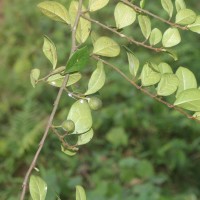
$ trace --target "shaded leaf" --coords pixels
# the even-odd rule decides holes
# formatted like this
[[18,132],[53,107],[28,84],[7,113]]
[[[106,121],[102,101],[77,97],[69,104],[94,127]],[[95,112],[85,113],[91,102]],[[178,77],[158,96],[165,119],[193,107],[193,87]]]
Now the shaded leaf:
[[175,22],[178,24],[182,25],[186,25],[191,24],[194,22],[195,22],[196,18],[196,16],[195,12],[189,9],[182,9],[177,13]]
[[181,42],[181,38],[179,32],[177,28],[170,28],[166,30],[163,35],[162,42],[163,46],[166,47],[171,47],[176,45],[180,43]]
[[46,1],[42,2],[37,5],[39,9],[40,9],[43,14],[56,21],[60,21],[65,23],[70,24],[70,21],[68,12],[66,8],[61,4],[57,2],[51,1]]
[[47,191],[47,185],[45,181],[39,177],[37,176],[31,175],[29,184],[29,188],[31,196],[33,200],[45,200],[46,195]]
[[150,40],[149,38],[150,45],[155,45],[159,43],[162,39],[162,33],[158,28],[154,28],[151,33],[150,36]]
[[147,0],[140,0],[140,7],[143,8],[144,8],[146,1]]
[[177,56],[176,52],[170,49],[166,49],[168,50],[165,50],[166,53],[176,61],[178,60],[178,56]]
[[98,62],[97,65],[97,67],[95,71],[93,72],[88,84],[88,89],[85,93],[85,95],[88,95],[93,94],[100,90],[103,86],[105,82],[106,75],[105,74],[104,67],[102,62]]
[[169,73],[173,73],[171,66],[169,64],[162,62],[158,65],[159,72],[162,74]]
[[99,36],[96,32],[92,31],[91,32],[91,36],[90,34],[92,43],[94,46],[94,44],[97,40],[99,37]]
[[98,10],[104,7],[108,4],[109,0],[89,0],[89,11],[93,12],[94,11]]
[[118,44],[115,41],[108,37],[101,37],[99,38],[98,38],[96,42],[94,44],[94,48],[93,53],[99,55],[109,57],[114,57],[118,56],[120,52],[120,48]]
[[86,144],[91,141],[91,140],[93,137],[94,133],[93,129],[90,129],[88,132],[78,135],[78,140],[76,145],[82,145]]
[[192,31],[197,33],[200,34],[200,16],[197,16],[196,21],[192,24],[188,25],[188,28]]
[[140,64],[138,59],[134,54],[130,53],[127,52],[128,59],[129,63],[129,70],[131,74],[135,77],[136,77],[139,67],[139,63]]
[[30,80],[33,87],[35,88],[35,87],[40,75],[40,70],[36,68],[34,69],[32,69],[30,75]]
[[139,25],[141,29],[142,33],[146,39],[148,39],[151,33],[151,22],[148,16],[140,15],[139,14],[138,19]]
[[76,188],[76,200],[86,200],[86,196],[85,191],[83,187],[79,185],[77,185]]
[[171,19],[173,12],[173,4],[171,0],[161,0],[162,7],[164,8],[164,9],[168,14]]
[[200,120],[200,112],[196,112],[193,114],[193,118],[194,117],[199,120]]
[[75,151],[71,151],[73,150],[65,149],[61,144],[61,151],[67,155],[69,156],[73,156],[77,154],[77,152]]
[[135,21],[136,17],[136,12],[131,8],[123,3],[119,2],[116,6],[114,12],[114,14],[116,25],[117,28],[120,29],[127,26],[131,25]]
[[175,0],[175,6],[178,13],[181,9],[185,9],[186,7],[184,0]]

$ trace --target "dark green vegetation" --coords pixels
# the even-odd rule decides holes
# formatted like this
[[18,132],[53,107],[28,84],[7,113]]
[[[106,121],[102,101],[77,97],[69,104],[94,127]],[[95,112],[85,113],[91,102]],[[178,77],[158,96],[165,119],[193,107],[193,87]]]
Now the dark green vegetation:
[[[119,200],[123,199],[130,200],[194,200],[200,198],[200,125],[193,121],[141,94],[131,86],[118,75],[107,68],[107,83],[101,92],[104,107],[94,115],[94,125],[95,135],[92,141],[87,145],[82,147],[76,156],[68,157],[60,151],[60,143],[54,135],[50,134],[48,140],[40,157],[38,167],[40,171],[39,175],[48,183],[49,189],[47,199],[51,200],[56,199],[56,193],[60,195],[61,199],[74,199],[75,185],[80,184],[84,186],[89,200]],[[39,67],[44,75],[48,71],[49,63],[44,57],[41,49],[43,42],[42,34],[47,34],[53,39],[57,46],[60,64],[65,64],[70,48],[70,36],[62,25],[43,17],[36,8],[38,1],[31,3],[26,0],[6,0],[4,4],[4,16],[0,32],[0,65],[1,69],[0,78],[0,121],[1,125],[0,134],[0,172],[0,199],[5,200],[17,199],[24,174],[35,152],[44,129],[45,123],[50,112],[57,92],[57,88],[53,88],[48,85],[39,84],[34,90],[30,84],[29,77],[30,70],[34,67]],[[166,56],[166,61],[176,68],[180,65],[189,67],[193,71],[200,82],[199,65],[199,35],[189,32],[182,32],[183,42],[177,49],[181,61],[176,62]],[[159,55],[135,46],[133,50],[140,59],[158,62],[163,61]],[[70,98],[63,98],[56,119],[58,123],[66,118],[71,102]],[[125,55],[123,59],[113,60],[124,72],[128,71]],[[99,14],[100,19],[104,16],[111,21],[110,6]],[[193,0],[187,4],[199,13],[200,4]],[[150,11],[159,12],[159,5],[151,5]],[[88,74],[93,67],[91,63],[86,70]],[[65,0],[60,1],[65,4]],[[134,35],[138,34],[134,30]]]

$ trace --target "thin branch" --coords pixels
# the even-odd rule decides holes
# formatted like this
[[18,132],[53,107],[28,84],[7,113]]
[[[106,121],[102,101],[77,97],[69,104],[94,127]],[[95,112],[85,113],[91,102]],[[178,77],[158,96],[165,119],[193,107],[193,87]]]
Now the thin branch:
[[160,17],[159,16],[152,13],[133,4],[127,0],[119,0],[122,2],[132,8],[137,12],[145,14],[150,16],[163,22],[173,27],[179,28],[179,29],[183,30],[187,30],[189,29],[185,26],[182,26],[172,22],[164,19]]
[[126,35],[119,32],[112,28],[107,26],[108,25],[103,24],[98,21],[85,16],[84,14],[81,14],[81,17],[87,20],[100,26],[105,29],[110,31],[114,33],[122,38],[125,38],[128,42],[138,45],[136,46],[141,46],[154,51],[157,52],[162,52],[165,50],[162,48],[157,48],[147,45],[142,42],[137,41],[130,37],[126,36]]
[[[29,168],[28,171],[27,171],[23,182],[21,196],[20,195],[20,200],[24,200],[26,192],[28,185],[28,181],[32,171],[34,168],[36,164],[41,151],[44,145],[46,139],[48,135],[49,129],[50,129],[54,118],[64,89],[65,88],[69,78],[69,75],[67,74],[64,79],[61,87],[59,90],[58,94],[54,103],[53,109],[51,113],[45,129],[45,131],[41,140],[39,144],[38,150],[37,150],[35,155]],[[77,28],[81,13],[82,4],[82,0],[79,0],[79,5],[77,14],[72,30],[72,40],[71,55],[76,49],[76,36],[75,36]]]
[[200,123],[200,120],[199,120],[193,116],[188,114],[188,113],[181,109],[165,101],[157,96],[154,96],[156,95],[150,93],[150,92],[138,85],[132,80],[127,76],[116,66],[102,59],[95,55],[91,56],[96,60],[103,62],[105,64],[113,69],[118,73],[132,85],[143,93],[159,102],[167,106],[168,107],[173,109],[177,111],[188,118],[196,121],[199,123]]

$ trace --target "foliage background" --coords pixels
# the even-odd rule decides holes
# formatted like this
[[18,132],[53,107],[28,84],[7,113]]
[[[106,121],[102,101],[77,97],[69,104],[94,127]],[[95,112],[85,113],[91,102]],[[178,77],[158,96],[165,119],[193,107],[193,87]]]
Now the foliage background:
[[[74,199],[75,185],[80,184],[86,188],[88,200],[119,200],[123,199],[130,200],[193,200],[200,199],[200,125],[193,121],[141,94],[126,82],[117,74],[107,69],[107,84],[101,91],[102,99],[104,103],[103,109],[94,114],[94,120],[95,138],[87,145],[82,147],[76,157],[68,157],[60,151],[60,144],[54,135],[50,134],[38,162],[39,173],[34,171],[47,181],[49,187],[47,200],[55,200],[57,194],[63,199]],[[2,16],[0,22],[0,112],[0,196],[2,200],[15,200],[19,194],[23,176],[32,159],[44,129],[45,124],[57,92],[57,89],[44,84],[38,85],[36,89],[32,88],[29,81],[30,70],[35,67],[39,67],[44,75],[48,70],[50,65],[43,55],[41,48],[43,41],[42,34],[48,34],[56,44],[59,54],[60,65],[66,63],[70,47],[70,34],[62,24],[53,22],[40,14],[36,7],[39,0],[32,1],[28,0],[5,0],[1,6]],[[175,62],[170,58],[154,54],[145,50],[132,45],[132,49],[140,59],[153,61],[159,63],[164,59],[176,68],[181,65],[189,67],[200,80],[199,65],[199,35],[188,32],[182,32],[183,42],[177,49],[180,60]],[[69,106],[73,101],[68,98],[63,98],[57,116],[56,123],[62,122],[66,118]],[[113,1],[108,7],[100,12],[96,17],[113,25]],[[164,17],[165,13],[161,12],[160,1],[150,5],[147,0],[148,9]],[[128,67],[126,58],[124,54],[120,59],[112,60],[126,72]],[[186,1],[188,7],[195,9],[199,15],[200,3],[194,0]],[[141,34],[136,28],[133,33],[136,37]],[[59,2],[67,5],[71,1],[59,0]],[[86,71],[87,75],[94,66],[90,65]],[[131,28],[128,33],[132,34]],[[99,33],[105,34],[103,30]]]

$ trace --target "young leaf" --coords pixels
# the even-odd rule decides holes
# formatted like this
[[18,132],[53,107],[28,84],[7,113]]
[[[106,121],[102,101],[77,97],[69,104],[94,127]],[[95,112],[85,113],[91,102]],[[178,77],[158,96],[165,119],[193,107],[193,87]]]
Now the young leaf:
[[[57,74],[50,76],[47,80],[48,84],[49,84],[56,87],[61,87],[64,79],[64,76],[63,76],[59,74]],[[74,84],[80,80],[81,78],[81,74],[79,73],[73,73],[69,75],[69,77],[66,87],[67,87]]]
[[200,16],[197,16],[196,21],[192,24],[188,25],[188,28],[192,31],[197,33],[200,34]]
[[136,77],[139,67],[139,63],[140,64],[138,59],[134,54],[130,53],[127,52],[128,59],[129,63],[129,70],[131,74],[135,77]]
[[31,175],[29,184],[29,188],[31,196],[33,200],[45,200],[46,195],[47,191],[47,185],[45,181],[39,177],[37,176]]
[[177,97],[176,101],[174,103],[175,106],[178,106],[185,109],[192,111],[200,111],[200,90],[198,89],[189,89],[182,91]]
[[196,18],[196,16],[195,12],[189,9],[182,9],[177,13],[175,22],[178,24],[182,25],[186,25],[191,24],[194,22],[195,22]]
[[166,74],[165,73],[169,74],[173,74],[173,72],[171,66],[169,64],[162,62],[158,65],[159,72],[162,74]]
[[161,76],[161,79],[158,85],[157,90],[157,94],[161,96],[168,96],[174,93],[177,89],[179,82],[179,81],[176,75],[172,74],[166,74],[166,73]]
[[43,14],[56,21],[64,22],[65,23],[70,24],[70,22],[69,15],[67,10],[64,6],[59,3],[52,1],[46,1],[42,2],[37,5],[39,9],[40,9]]
[[138,19],[139,25],[141,29],[142,33],[146,39],[148,39],[151,33],[151,22],[148,16],[140,15],[139,14]]
[[127,26],[131,25],[135,21],[136,17],[136,12],[131,8],[123,3],[119,2],[116,6],[114,12],[114,14],[116,25],[117,28],[120,29]]
[[150,40],[149,38],[150,45],[153,45],[151,46],[158,44],[162,39],[162,33],[158,28],[154,28],[151,33],[150,36]]
[[181,9],[185,9],[186,7],[184,0],[175,0],[175,6],[178,13]]
[[93,53],[99,55],[109,57],[114,57],[118,56],[120,52],[120,48],[118,44],[115,41],[108,37],[101,37],[99,38],[98,38],[96,42],[94,44],[94,48]]
[[147,0],[140,0],[140,7],[143,8],[144,8],[146,1]]
[[105,74],[104,67],[102,62],[98,62],[97,65],[97,67],[95,71],[93,72],[88,84],[88,89],[85,93],[85,95],[88,95],[93,94],[100,90],[103,86],[105,82],[106,75]]
[[197,82],[195,77],[193,73],[193,72],[188,69],[184,67],[179,67],[177,71],[176,70],[176,74],[179,80],[179,85],[178,90],[176,96],[181,92],[184,90],[185,90],[193,88],[197,88]]
[[153,68],[148,65],[150,64],[145,64],[143,67],[142,71],[141,76],[142,85],[144,86],[148,86],[153,85],[159,82],[161,77],[161,74],[157,72],[156,72],[152,69]]
[[109,0],[89,0],[89,11],[93,12],[94,11],[98,10],[104,7],[108,4]]
[[94,133],[93,129],[90,129],[88,132],[78,135],[78,140],[76,144],[77,145],[83,145],[89,143],[93,137]]
[[173,61],[177,61],[178,59],[177,53],[175,51],[171,49],[165,49],[165,52],[175,60]]
[[79,185],[77,185],[76,188],[76,200],[86,200],[86,196],[85,191],[83,187]]
[[75,151],[71,151],[73,150],[65,149],[61,144],[61,151],[67,155],[69,156],[73,156],[76,155],[77,152]]
[[53,42],[46,36],[44,38],[43,51],[48,60],[52,63],[53,67],[53,69],[55,69],[57,64],[57,53],[56,48]]
[[76,72],[76,71],[78,72],[82,70],[86,65],[89,59],[89,51],[87,47],[88,46],[85,46],[75,51],[69,59],[67,63],[65,72],[68,73]]
[[75,131],[72,133],[70,134],[81,134],[86,132],[90,130],[92,126],[92,120],[91,111],[89,107],[88,102],[85,100],[79,100],[75,102],[71,107],[68,115],[67,120],[72,120],[75,124]]
[[171,47],[176,45],[180,43],[181,39],[179,32],[177,28],[170,28],[166,30],[163,35],[162,42],[162,43],[164,47]]
[[164,9],[168,14],[171,19],[173,12],[173,4],[171,0],[161,0],[162,7],[164,8]]
[[40,75],[40,70],[36,68],[34,69],[32,69],[30,75],[30,80],[33,87],[35,88],[35,87]]

